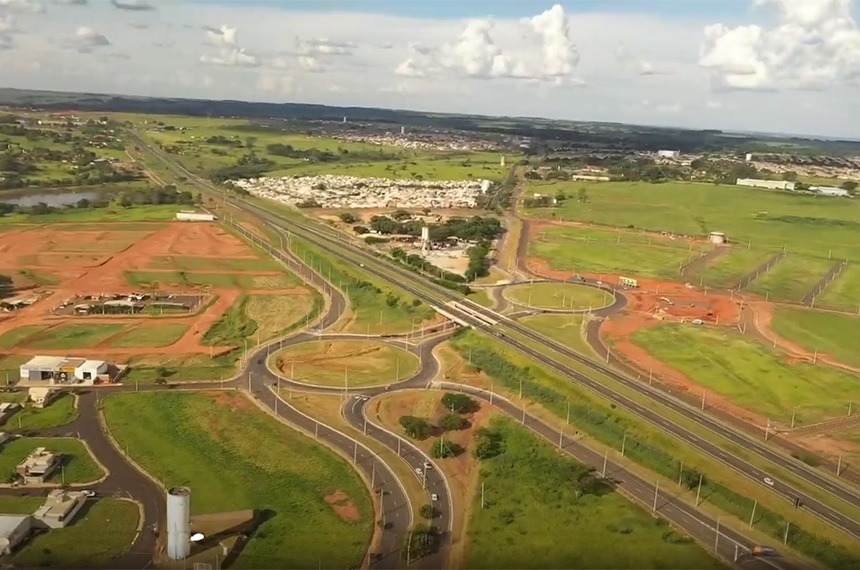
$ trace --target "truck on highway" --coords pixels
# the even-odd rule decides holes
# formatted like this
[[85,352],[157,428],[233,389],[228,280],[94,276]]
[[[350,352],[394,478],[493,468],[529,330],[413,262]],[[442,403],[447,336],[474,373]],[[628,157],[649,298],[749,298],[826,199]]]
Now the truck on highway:
[[772,548],[761,546],[754,546],[751,550],[751,554],[754,556],[776,556],[777,554],[776,550]]

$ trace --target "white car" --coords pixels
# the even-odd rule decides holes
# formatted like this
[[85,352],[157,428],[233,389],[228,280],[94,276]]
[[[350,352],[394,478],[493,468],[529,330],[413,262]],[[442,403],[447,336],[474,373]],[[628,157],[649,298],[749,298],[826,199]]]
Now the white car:
[[421,475],[423,473],[421,468],[419,467],[420,468],[415,468],[415,470],[416,474]]
[[87,498],[95,498],[97,495],[96,491],[90,490],[85,490],[82,492],[84,492]]
[[769,486],[774,486],[774,481],[772,478],[768,477],[764,477],[763,480],[763,482]]
[[438,501],[438,495],[434,493],[435,494],[431,494],[431,501]]

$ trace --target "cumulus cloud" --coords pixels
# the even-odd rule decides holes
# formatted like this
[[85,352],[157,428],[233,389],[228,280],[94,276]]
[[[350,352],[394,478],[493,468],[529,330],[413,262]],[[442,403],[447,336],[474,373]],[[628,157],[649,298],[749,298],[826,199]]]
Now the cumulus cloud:
[[318,39],[299,40],[299,54],[307,56],[313,56],[347,55],[345,56],[353,55],[358,46],[353,42],[344,42],[334,41],[327,38],[316,38]]
[[199,61],[207,64],[236,67],[256,67],[260,65],[258,57],[245,51],[237,42],[237,29],[223,24],[220,28],[204,27],[206,38],[206,43],[217,48],[214,53],[201,55]]
[[0,50],[12,49],[14,46],[14,42],[12,35],[15,30],[12,18],[11,16],[5,16],[0,15]]
[[111,0],[111,4],[118,9],[132,11],[150,11],[155,10],[155,6],[145,0]]
[[481,19],[468,21],[456,40],[434,46],[416,42],[409,44],[410,55],[394,68],[395,74],[408,77],[419,77],[447,72],[480,79],[502,78],[538,81],[552,80],[558,83],[578,84],[582,82],[571,76],[579,61],[579,52],[571,37],[568,17],[561,5],[555,5],[548,10],[531,18],[527,18],[515,23],[513,31],[526,38],[528,45],[514,49],[504,48],[497,44],[494,35],[497,31],[495,21],[488,19]]
[[69,5],[73,5],[80,6],[88,4],[88,0],[53,0],[55,4]]
[[106,36],[86,26],[77,28],[73,44],[80,53],[88,53],[97,48],[112,45]]
[[852,17],[853,0],[755,0],[755,6],[776,10],[779,24],[770,30],[758,25],[744,25],[731,28],[719,23],[706,26],[700,52],[699,65],[712,71],[719,86],[734,89],[762,90],[783,88],[796,89],[819,89],[842,83],[857,82],[860,77],[860,30]]

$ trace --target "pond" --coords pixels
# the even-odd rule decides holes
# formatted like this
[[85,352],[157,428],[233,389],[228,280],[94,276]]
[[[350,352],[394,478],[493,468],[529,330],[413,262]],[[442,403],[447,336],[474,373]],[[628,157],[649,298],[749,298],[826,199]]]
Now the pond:
[[46,204],[51,207],[59,207],[76,204],[80,199],[94,200],[99,199],[102,195],[98,192],[92,191],[76,191],[72,192],[44,192],[6,198],[0,195],[0,202],[12,204],[23,207],[29,207],[34,206],[41,202]]

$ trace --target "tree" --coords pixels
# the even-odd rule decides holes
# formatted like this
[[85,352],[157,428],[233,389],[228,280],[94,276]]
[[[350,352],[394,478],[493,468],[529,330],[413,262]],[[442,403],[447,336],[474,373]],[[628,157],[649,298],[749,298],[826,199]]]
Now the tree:
[[588,202],[588,197],[586,188],[582,187],[580,187],[577,191],[577,201],[580,202]]
[[467,395],[455,393],[447,393],[441,397],[441,403],[449,410],[454,413],[469,413],[477,411],[480,408],[477,402]]
[[446,431],[451,431],[465,429],[468,425],[468,421],[460,415],[453,413],[448,413],[441,417],[438,422],[439,427]]
[[858,182],[854,181],[844,181],[841,186],[844,189],[850,192],[852,192],[856,190],[858,186]]
[[367,234],[370,230],[366,227],[360,225],[356,225],[352,228],[355,233],[356,233],[360,235]]
[[433,444],[431,451],[432,456],[435,458],[452,458],[457,456],[464,451],[463,447],[453,442],[442,439],[441,438],[438,442]]
[[701,478],[704,484],[704,479],[701,473],[694,469],[682,469],[680,478],[682,485],[687,488],[690,489],[696,488],[698,485]]
[[437,514],[434,508],[431,504],[426,504],[421,507],[419,512],[421,517],[429,520],[435,518]]
[[338,215],[341,221],[348,224],[352,224],[357,222],[360,220],[356,216],[349,212],[345,212]]
[[476,431],[476,443],[473,455],[478,459],[483,461],[501,454],[504,450],[504,442],[503,435],[497,431],[485,428],[481,428]]
[[798,174],[796,172],[792,171],[787,171],[782,174],[782,179],[785,181],[789,181],[793,182],[797,181]]
[[432,427],[426,420],[413,416],[406,415],[399,418],[399,423],[404,430],[406,435],[414,439],[421,440],[425,439],[431,435]]

